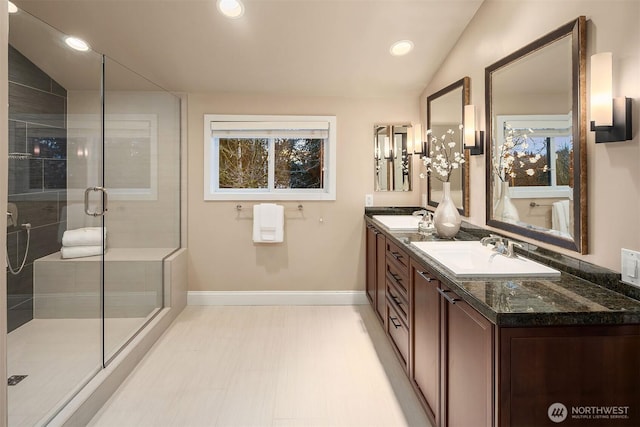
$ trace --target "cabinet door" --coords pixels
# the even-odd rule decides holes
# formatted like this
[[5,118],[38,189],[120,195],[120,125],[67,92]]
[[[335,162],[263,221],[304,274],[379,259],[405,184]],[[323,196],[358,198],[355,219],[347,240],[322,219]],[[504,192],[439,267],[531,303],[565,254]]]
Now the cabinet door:
[[386,281],[385,277],[386,269],[386,237],[380,232],[376,237],[376,267],[377,265],[376,274],[376,310],[381,320],[386,324]]
[[374,308],[376,305],[376,271],[377,255],[376,248],[377,242],[376,238],[379,233],[373,226],[367,226],[366,231],[366,293],[369,300]]
[[413,365],[411,370],[412,380],[418,392],[425,409],[435,425],[439,425],[439,403],[440,363],[439,359],[440,345],[440,299],[437,290],[439,282],[420,266],[411,262],[410,272],[411,276],[412,292],[411,316],[413,320],[410,328],[413,342],[413,351],[411,360]]
[[443,403],[441,407],[443,421],[440,425],[452,427],[485,426],[489,427],[493,425],[493,355],[494,329],[492,324],[469,305],[460,299],[450,290],[441,288],[437,289],[441,296],[440,305],[442,313],[442,381]]

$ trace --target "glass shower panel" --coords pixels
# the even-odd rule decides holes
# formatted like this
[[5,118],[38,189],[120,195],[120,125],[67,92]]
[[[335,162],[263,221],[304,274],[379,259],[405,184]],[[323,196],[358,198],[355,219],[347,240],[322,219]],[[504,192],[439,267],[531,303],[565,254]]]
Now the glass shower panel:
[[109,361],[127,341],[131,339],[149,319],[163,307],[163,259],[180,246],[180,99],[107,57],[105,63],[105,162],[104,177],[109,199],[105,220],[108,244],[105,254],[104,287],[104,304],[105,326],[104,335],[105,361]]
[[101,220],[94,221],[84,214],[83,198],[85,187],[100,185],[102,173],[101,102],[102,56],[92,51],[78,52],[67,47],[64,34],[20,10],[9,18],[9,190],[8,211],[13,212],[7,232],[8,250],[8,324],[7,349],[9,378],[8,395],[8,418],[10,426],[43,425],[99,371],[102,365],[101,316],[101,289],[102,241],[95,242],[94,257],[75,258],[85,250],[67,231],[92,225],[101,226]]

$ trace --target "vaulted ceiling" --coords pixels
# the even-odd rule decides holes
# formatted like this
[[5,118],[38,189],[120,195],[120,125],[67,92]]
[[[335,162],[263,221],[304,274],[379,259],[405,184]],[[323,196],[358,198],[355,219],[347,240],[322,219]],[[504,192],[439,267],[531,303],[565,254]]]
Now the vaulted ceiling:
[[[484,0],[244,0],[245,14],[240,19],[230,20],[219,13],[213,0],[13,0],[19,7],[67,34],[84,38],[94,50],[104,54],[171,91],[199,92],[276,93],[289,95],[371,97],[420,94]],[[392,42],[409,38],[416,46],[411,53],[402,57],[390,56],[389,51]],[[30,40],[28,35],[21,42],[27,51]]]

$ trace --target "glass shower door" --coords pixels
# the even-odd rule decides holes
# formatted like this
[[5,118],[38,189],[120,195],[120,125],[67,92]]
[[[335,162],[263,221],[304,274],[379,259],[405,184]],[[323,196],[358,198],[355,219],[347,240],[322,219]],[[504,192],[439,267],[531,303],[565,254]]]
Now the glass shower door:
[[[45,425],[102,367],[102,339],[101,293],[102,241],[93,241],[90,249],[82,235],[70,232],[92,226],[102,227],[102,219],[86,216],[83,193],[87,187],[102,185],[102,56],[90,50],[82,52],[70,48],[65,42],[65,35],[23,11],[19,11],[9,17],[9,204],[13,220],[7,229],[8,245],[8,322],[7,351],[9,380],[8,391],[8,418],[10,426]],[[90,208],[100,208],[100,201],[92,194],[89,201]]]
[[164,305],[163,260],[179,246],[180,138],[180,102],[178,98],[107,57],[105,61],[105,149],[104,183],[109,195],[109,209],[105,217],[107,240],[104,275],[104,331],[105,365]]

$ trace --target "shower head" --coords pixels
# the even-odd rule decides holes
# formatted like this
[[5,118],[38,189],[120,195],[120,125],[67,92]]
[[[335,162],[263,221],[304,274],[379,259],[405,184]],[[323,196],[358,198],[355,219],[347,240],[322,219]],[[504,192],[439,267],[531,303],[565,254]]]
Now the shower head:
[[26,160],[31,158],[32,154],[31,153],[21,152],[16,152],[12,153],[9,153],[8,156],[9,159],[20,160]]

